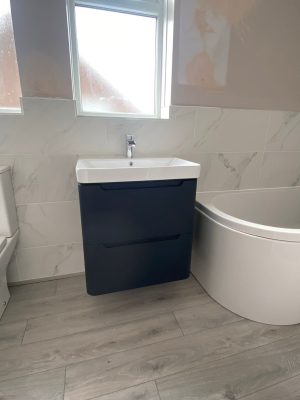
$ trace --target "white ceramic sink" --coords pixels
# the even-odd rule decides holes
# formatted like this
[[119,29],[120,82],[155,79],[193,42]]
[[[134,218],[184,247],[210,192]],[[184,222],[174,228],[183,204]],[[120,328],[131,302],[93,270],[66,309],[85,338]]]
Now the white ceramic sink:
[[119,159],[79,159],[76,166],[76,174],[78,183],[97,183],[118,182],[141,181],[163,180],[180,179],[191,179],[200,177],[200,165],[192,162],[176,158],[149,158]]

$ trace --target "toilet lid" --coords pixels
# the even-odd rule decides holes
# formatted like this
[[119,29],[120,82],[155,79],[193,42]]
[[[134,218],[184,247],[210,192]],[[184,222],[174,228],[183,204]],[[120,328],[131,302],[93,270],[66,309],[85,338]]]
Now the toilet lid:
[[7,240],[5,237],[0,237],[0,254],[1,252],[4,248],[6,244]]

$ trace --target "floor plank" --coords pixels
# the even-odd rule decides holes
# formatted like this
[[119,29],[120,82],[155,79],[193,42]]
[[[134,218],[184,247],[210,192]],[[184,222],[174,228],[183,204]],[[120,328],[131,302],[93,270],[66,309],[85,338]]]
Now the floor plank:
[[207,331],[170,340],[141,348],[86,362],[67,367],[66,372],[66,379],[65,400],[83,400],[93,398],[100,394],[105,394],[173,374],[191,368],[252,348],[264,345],[278,339],[288,331],[265,325],[258,324],[248,321],[241,321],[221,327],[223,329],[211,329]]
[[15,347],[6,351],[0,351],[0,381],[10,378],[18,377],[64,366],[134,348],[181,336],[183,335],[172,313],[148,319],[143,319],[138,321],[101,330],[94,330],[68,336],[62,338],[25,345]]
[[63,400],[64,388],[65,368],[49,371],[44,373],[31,375],[29,376],[1,382],[0,389],[0,399],[3,400]]
[[[294,376],[300,373],[300,338],[299,335],[282,340],[223,359],[208,363],[200,367],[192,368],[188,371],[157,380],[157,384],[161,400],[176,400],[191,399],[196,400],[219,399],[237,400],[247,395],[260,390]],[[257,394],[257,399],[261,400],[260,394]],[[279,400],[287,400],[284,396]]]
[[21,344],[24,334],[27,323],[26,319],[25,321],[21,321],[9,323],[5,324],[6,323],[0,323],[0,350],[5,349],[9,347]]
[[163,305],[164,301],[170,299],[174,302],[181,303],[185,297],[192,298],[199,295],[203,291],[193,278],[188,279],[188,280],[143,288],[108,294],[100,296],[90,296],[85,293],[74,293],[71,291],[65,294],[59,294],[41,299],[25,300],[18,302],[14,301],[10,302],[3,317],[3,322],[9,322],[19,320],[37,318],[52,315],[57,316],[58,314],[69,313],[74,311],[90,309],[94,307],[99,309],[108,310],[115,308],[125,307],[126,308],[135,305],[140,307],[147,306],[147,304],[149,309],[154,308],[156,303],[159,307],[159,303]]
[[143,318],[149,318],[157,315],[174,311],[181,308],[186,308],[194,306],[200,306],[209,300],[206,294],[200,293],[198,288],[190,281],[179,284],[154,286],[150,289],[129,291],[110,295],[105,295],[94,298],[95,305],[88,308],[83,307],[81,303],[77,305],[77,310],[70,311],[66,313],[57,313],[42,317],[29,320],[26,331],[24,336],[23,343],[30,343],[42,340],[50,339],[97,328],[102,328],[132,321]]
[[[221,307],[206,295],[194,279],[95,297],[88,296],[85,292],[84,275],[51,282],[45,282],[13,288],[11,301],[0,324],[0,399],[11,400],[122,400],[300,400],[300,326],[279,327],[264,325],[242,319]],[[26,325],[25,340],[21,343]]]
[[126,389],[106,395],[92,399],[93,400],[160,400],[156,386],[154,382],[149,382],[144,384]]
[[51,281],[48,281],[36,283],[17,286],[10,287],[9,289],[12,296],[11,301],[15,301],[26,300],[26,301],[31,300],[41,299],[45,297],[54,296],[56,292],[56,284],[57,284],[55,280]]
[[270,387],[243,398],[243,399],[248,400],[300,400],[300,376],[296,376],[296,377]]
[[70,293],[77,294],[86,294],[86,288],[85,275],[79,275],[77,276],[71,277],[57,280],[57,285],[56,294],[58,295]]
[[237,315],[222,307],[218,304],[212,300],[208,303],[204,304],[200,307],[195,307],[187,309],[175,311],[174,313],[177,320],[182,330],[185,335],[217,327],[221,327],[223,325],[244,319]]

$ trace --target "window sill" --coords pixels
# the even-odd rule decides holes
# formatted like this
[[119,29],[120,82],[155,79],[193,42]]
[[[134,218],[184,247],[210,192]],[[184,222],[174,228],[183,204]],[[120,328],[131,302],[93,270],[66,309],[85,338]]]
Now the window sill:
[[0,116],[7,115],[24,115],[22,108],[1,108],[0,106]]
[[108,119],[115,119],[136,120],[158,120],[169,119],[169,108],[168,110],[164,110],[161,114],[162,115],[153,115],[133,114],[111,113],[105,113],[89,112],[77,110],[77,116],[80,117],[98,117]]

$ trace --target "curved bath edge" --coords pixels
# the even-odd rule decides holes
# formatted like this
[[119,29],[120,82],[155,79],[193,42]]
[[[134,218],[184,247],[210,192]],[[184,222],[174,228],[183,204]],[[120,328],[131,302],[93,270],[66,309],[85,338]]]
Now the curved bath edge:
[[[214,209],[210,207],[210,213],[206,213],[203,209],[209,209],[209,204],[202,207],[196,207],[194,239],[192,262],[192,273],[209,295],[224,307],[241,316],[259,322],[274,325],[291,325],[300,323],[300,262],[300,240],[295,240],[298,232],[294,232],[293,240],[280,240],[260,235],[254,235],[239,229],[234,229],[233,225],[228,224],[225,217],[221,222],[218,214],[214,214]],[[247,220],[242,221],[247,224]]]

